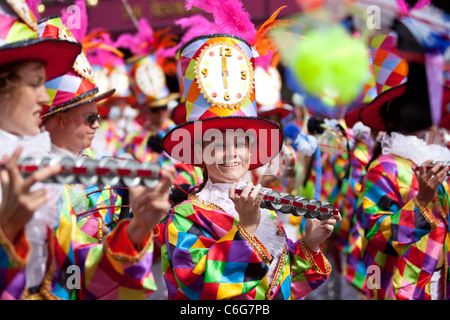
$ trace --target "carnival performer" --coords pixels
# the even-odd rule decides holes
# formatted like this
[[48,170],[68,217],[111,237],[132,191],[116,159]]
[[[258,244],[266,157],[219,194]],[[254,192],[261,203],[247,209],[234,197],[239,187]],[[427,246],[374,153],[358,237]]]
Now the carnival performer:
[[[41,117],[43,121],[45,130],[49,133],[51,141],[51,152],[52,156],[68,157],[74,159],[87,157],[84,153],[86,149],[90,148],[92,142],[100,125],[100,120],[97,103],[114,95],[115,89],[111,89],[106,92],[98,93],[99,89],[94,81],[93,69],[86,57],[84,50],[78,58],[71,71],[45,84],[49,95],[51,98],[49,103],[45,105]],[[72,207],[77,215],[78,224],[82,231],[92,237],[94,241],[102,242],[105,235],[114,228],[122,213],[127,217],[126,213],[127,209],[122,209],[122,197],[129,191],[125,187],[92,184],[88,185],[77,184],[65,185],[66,190],[70,197]],[[51,17],[39,21],[39,37],[59,37],[60,30],[66,31],[69,38],[69,30],[60,17]]]
[[125,157],[132,158],[132,156],[127,154],[123,155],[123,142],[126,136],[132,131],[139,130],[140,126],[134,121],[139,112],[131,106],[136,104],[136,100],[132,93],[129,72],[125,63],[125,53],[117,48],[115,43],[112,39],[110,33],[105,30],[93,30],[81,39],[86,53],[87,58],[93,69],[95,82],[99,88],[99,92],[106,92],[114,88],[115,90],[111,96],[98,102],[97,107],[102,120],[90,147],[83,152],[93,158],[99,159],[103,157]]
[[[45,79],[52,79],[69,71],[80,52],[79,44],[65,40],[37,38],[37,23],[25,2],[13,2],[13,10],[3,1],[1,5],[1,20],[10,27],[9,44],[1,47],[2,61],[7,62],[2,67],[2,103],[1,113],[2,133],[1,145],[2,155],[13,155],[1,173],[2,191],[0,264],[2,271],[0,294],[2,299],[127,299],[145,298],[155,290],[151,277],[152,241],[153,228],[168,208],[167,191],[174,179],[175,173],[167,169],[161,170],[161,182],[152,191],[139,186],[129,192],[134,217],[120,223],[102,244],[86,242],[86,237],[76,225],[76,216],[62,185],[56,184],[34,184],[30,192],[30,185],[54,172],[52,166],[26,180],[22,178],[15,163],[19,156],[15,149],[23,145],[22,156],[50,156],[50,138],[47,132],[40,133],[38,115],[50,99],[44,87]],[[68,281],[75,268],[76,282]],[[23,208],[23,199],[33,200]],[[45,193],[45,204],[39,205]],[[11,41],[11,39],[22,39],[23,41]],[[107,276],[111,281],[103,281]]]
[[175,44],[175,37],[167,29],[154,31],[146,19],[142,18],[139,22],[139,31],[135,34],[121,34],[115,43],[116,47],[130,50],[133,56],[127,59],[133,94],[136,100],[134,107],[139,113],[136,120],[140,128],[128,133],[124,140],[122,152],[130,153],[137,161],[158,161],[162,164],[170,164],[170,159],[163,154],[161,144],[162,137],[175,125],[170,116],[170,106],[178,104],[179,92],[171,92],[167,82],[167,75],[175,74],[175,64],[172,59],[160,56],[158,52],[162,49]]
[[[320,244],[331,234],[334,224],[341,218],[338,214],[325,221],[308,220],[306,236],[295,243],[286,238],[282,225],[274,212],[260,208],[262,197],[260,184],[256,186],[243,180],[247,173],[273,159],[281,149],[282,135],[279,126],[268,120],[257,117],[253,84],[254,71],[252,50],[248,42],[237,35],[239,27],[229,23],[229,34],[202,35],[187,42],[180,50],[181,72],[187,116],[187,122],[171,130],[164,138],[163,145],[167,153],[175,159],[203,167],[206,178],[196,193],[191,193],[186,200],[176,206],[170,215],[164,231],[165,244],[162,249],[163,269],[170,299],[299,299],[324,282],[331,271],[327,260],[320,251]],[[240,2],[221,2],[219,11],[212,10],[213,14],[232,21],[238,15],[245,31],[254,29]],[[208,12],[212,8],[190,0],[186,8],[196,5]],[[235,192],[237,187],[243,187],[242,193]]]
[[[449,299],[448,267],[447,263],[449,255],[447,245],[450,235],[448,231],[449,199],[449,189],[447,179],[447,171],[443,169],[441,161],[449,161],[450,153],[446,147],[426,143],[421,138],[426,131],[434,129],[433,125],[437,119],[433,119],[432,111],[448,104],[450,100],[450,90],[437,81],[431,92],[428,85],[442,70],[430,74],[425,70],[429,66],[425,52],[434,49],[424,45],[423,39],[417,34],[426,34],[432,37],[439,37],[439,32],[429,32],[437,18],[443,15],[431,15],[420,15],[428,21],[425,25],[409,17],[396,22],[390,34],[379,35],[378,43],[385,43],[373,52],[382,62],[388,51],[391,57],[386,66],[391,66],[392,77],[388,69],[378,68],[377,88],[389,88],[381,93],[371,102],[359,109],[359,120],[372,129],[385,132],[378,137],[373,156],[369,164],[360,199],[357,214],[358,222],[362,229],[362,259],[366,267],[367,297],[371,299],[403,299],[414,300]],[[438,161],[434,166],[431,161]],[[438,41],[439,45],[446,45]]]

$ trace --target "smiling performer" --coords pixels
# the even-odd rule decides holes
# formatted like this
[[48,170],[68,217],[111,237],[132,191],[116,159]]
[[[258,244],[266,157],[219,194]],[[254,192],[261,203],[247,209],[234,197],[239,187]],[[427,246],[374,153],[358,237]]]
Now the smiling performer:
[[[165,151],[177,160],[203,167],[205,179],[198,191],[189,194],[188,199],[175,206],[164,229],[165,244],[162,249],[163,269],[170,299],[300,299],[325,281],[331,271],[330,264],[320,251],[320,245],[331,233],[339,215],[324,221],[308,219],[305,237],[294,243],[288,239],[279,220],[274,212],[259,208],[262,200],[261,186],[245,182],[247,171],[262,166],[277,155],[282,145],[282,134],[277,124],[257,116],[254,87],[254,50],[247,41],[240,37],[242,30],[235,26],[229,33],[203,35],[188,41],[180,50],[180,74],[186,102],[187,121],[169,132],[162,141]],[[239,1],[216,2],[216,9],[202,6],[205,11],[212,10],[217,22],[217,14],[230,21],[238,15],[243,30],[252,30],[253,26]],[[228,87],[224,86],[222,57],[226,56]],[[245,187],[240,195],[235,191],[238,186]],[[188,9],[197,2],[189,0]],[[230,16],[224,16],[223,12],[229,12]]]

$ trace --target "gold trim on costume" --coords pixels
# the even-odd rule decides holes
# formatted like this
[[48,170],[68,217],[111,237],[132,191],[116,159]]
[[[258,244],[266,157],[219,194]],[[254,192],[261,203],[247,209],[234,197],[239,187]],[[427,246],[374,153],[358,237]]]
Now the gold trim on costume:
[[415,196],[413,199],[413,201],[415,205],[419,210],[425,219],[426,219],[433,229],[437,227],[438,225],[438,223],[426,208],[423,207],[417,199]]
[[[153,231],[152,231],[148,240],[144,247],[139,252],[136,256],[132,256],[125,254],[112,252],[108,245],[107,241],[104,242],[104,246],[106,253],[112,257],[114,259],[121,262],[126,262],[132,264],[139,262],[144,256],[147,252],[150,247],[153,243],[152,237],[153,233]],[[131,220],[129,219],[125,219],[121,221]]]
[[[299,239],[301,247],[302,250],[305,255],[306,258],[310,265],[313,270],[321,274],[329,275],[331,273],[332,269],[331,265],[325,256],[319,252],[320,253],[312,253],[307,244],[304,238],[305,237],[303,237]],[[314,259],[313,254],[321,254],[324,261],[325,267],[325,273],[318,267]]]
[[4,249],[9,259],[14,266],[18,268],[25,268],[25,267],[28,262],[29,254],[29,250],[25,258],[20,257],[17,253],[15,249],[14,245],[6,236],[3,231],[3,229],[0,222],[0,244]]

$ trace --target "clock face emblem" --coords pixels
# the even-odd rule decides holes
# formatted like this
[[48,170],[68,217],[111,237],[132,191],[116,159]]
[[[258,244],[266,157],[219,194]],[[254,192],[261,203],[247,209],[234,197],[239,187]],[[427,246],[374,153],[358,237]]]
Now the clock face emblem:
[[114,70],[110,72],[109,76],[109,80],[111,84],[111,87],[116,89],[116,95],[120,96],[124,96],[128,93],[130,84],[129,83],[129,79],[127,75],[123,72],[119,70]]
[[160,93],[165,87],[165,76],[164,72],[160,66],[149,60],[145,60],[147,61],[137,67],[135,76],[137,85],[140,90],[146,95],[150,97],[158,97]]
[[94,79],[97,86],[99,90],[99,92],[105,92],[110,90],[111,88],[110,81],[105,69],[97,69],[99,70],[94,70]]
[[[88,60],[86,55],[83,50],[77,57],[73,67],[76,72],[81,76],[86,79],[90,81],[94,81],[94,73],[93,69]],[[59,37],[60,39],[78,43],[76,39],[72,34],[69,28],[62,24],[59,29]]]
[[262,106],[272,106],[276,105],[281,98],[281,94],[282,84],[281,77],[277,69],[273,67],[269,67],[266,71],[263,67],[255,67],[255,99],[258,104]]
[[236,45],[219,42],[205,47],[197,61],[195,69],[197,81],[201,91],[208,102],[221,107],[234,108],[238,109],[247,101],[252,91],[254,83],[254,71],[250,60],[244,52]]

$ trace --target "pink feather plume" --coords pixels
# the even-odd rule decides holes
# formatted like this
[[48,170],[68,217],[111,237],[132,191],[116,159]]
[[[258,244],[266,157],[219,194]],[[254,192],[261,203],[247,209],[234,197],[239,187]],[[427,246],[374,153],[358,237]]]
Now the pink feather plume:
[[248,12],[243,7],[243,3],[239,0],[186,0],[186,9],[189,10],[194,6],[212,14],[216,25],[222,32],[232,34],[241,37],[251,44],[252,44],[255,38],[256,32],[255,26],[251,21]]
[[138,55],[144,55],[149,54],[152,50],[155,42],[153,30],[145,18],[139,19],[139,31],[135,34],[123,34],[119,36],[114,45],[117,49],[118,47],[129,49],[133,54]]
[[186,43],[192,39],[198,36],[220,32],[219,28],[212,22],[208,20],[208,19],[201,15],[197,14],[186,18],[182,18],[175,21],[174,24],[180,26],[184,31],[183,35],[179,42],[176,46],[166,49],[160,49],[158,52],[160,56],[165,57],[174,57],[177,51]]

